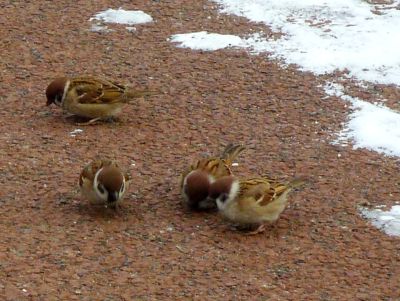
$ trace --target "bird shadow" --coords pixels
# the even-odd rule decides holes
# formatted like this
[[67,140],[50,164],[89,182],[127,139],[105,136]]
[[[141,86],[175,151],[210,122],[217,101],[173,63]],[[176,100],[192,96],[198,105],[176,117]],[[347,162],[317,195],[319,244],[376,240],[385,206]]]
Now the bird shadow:
[[118,124],[122,123],[122,121],[119,117],[112,116],[105,118],[97,119],[93,119],[75,115],[68,115],[63,117],[63,118],[66,123],[78,126],[87,126],[103,124],[110,125]]

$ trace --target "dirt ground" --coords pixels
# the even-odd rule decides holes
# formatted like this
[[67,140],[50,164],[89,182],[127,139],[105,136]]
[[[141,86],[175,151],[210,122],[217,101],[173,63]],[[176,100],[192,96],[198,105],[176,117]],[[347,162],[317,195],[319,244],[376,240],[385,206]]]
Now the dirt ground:
[[[282,68],[266,55],[255,56],[236,49],[205,52],[177,48],[167,40],[172,34],[203,30],[242,35],[263,29],[266,36],[272,35],[268,29],[240,18],[220,14],[213,3],[203,0],[149,1],[25,1],[2,0],[0,4],[0,104],[0,184],[0,300],[300,300],[400,300],[400,244],[398,238],[386,236],[359,216],[358,206],[368,202],[372,205],[392,204],[399,199],[398,160],[369,151],[330,144],[346,119],[348,109],[343,101],[334,97],[326,97],[321,86],[327,78],[297,71],[294,67]],[[217,154],[229,141],[247,145],[234,172],[244,176],[269,174],[285,181],[298,175],[310,178],[305,188],[290,195],[290,205],[276,225],[260,235],[248,236],[233,230],[215,213],[191,213],[181,206],[178,184],[179,175],[193,160],[205,154]],[[111,78],[135,87],[147,87],[160,91],[160,95],[126,106],[119,122],[78,127],[73,120],[64,118],[58,107],[45,107],[44,89],[54,77],[65,74],[69,76],[87,74]],[[114,157],[132,173],[133,182],[120,212],[91,208],[81,201],[77,189],[77,180],[82,167],[97,155]],[[150,14],[156,22],[137,26],[137,31],[129,32],[121,25],[108,25],[112,32],[91,32],[89,18],[100,11],[121,6],[126,9],[140,9]],[[390,86],[363,91],[353,88],[350,80],[346,85],[354,94],[372,100],[383,94],[393,108],[400,93]],[[83,133],[71,134],[77,128],[83,129]]]

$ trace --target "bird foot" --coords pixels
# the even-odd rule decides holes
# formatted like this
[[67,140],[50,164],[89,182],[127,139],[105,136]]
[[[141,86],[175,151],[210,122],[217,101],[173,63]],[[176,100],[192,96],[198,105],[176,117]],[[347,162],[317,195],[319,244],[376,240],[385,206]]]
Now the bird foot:
[[90,120],[86,122],[81,123],[77,123],[78,126],[83,126],[92,125],[94,124],[102,118],[99,117],[97,118],[95,118]]
[[265,226],[266,225],[262,224],[260,225],[254,230],[246,233],[246,235],[255,235],[261,233],[265,231]]

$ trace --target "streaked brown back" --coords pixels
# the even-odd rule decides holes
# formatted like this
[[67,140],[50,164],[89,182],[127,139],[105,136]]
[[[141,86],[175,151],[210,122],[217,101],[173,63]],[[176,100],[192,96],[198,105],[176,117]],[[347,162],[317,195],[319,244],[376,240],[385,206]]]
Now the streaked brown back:
[[106,159],[98,159],[91,162],[85,166],[81,172],[79,179],[79,185],[82,186],[83,184],[83,180],[86,179],[90,181],[93,181],[96,173],[98,170],[104,166],[113,166],[111,165],[117,166],[116,163],[110,160]]

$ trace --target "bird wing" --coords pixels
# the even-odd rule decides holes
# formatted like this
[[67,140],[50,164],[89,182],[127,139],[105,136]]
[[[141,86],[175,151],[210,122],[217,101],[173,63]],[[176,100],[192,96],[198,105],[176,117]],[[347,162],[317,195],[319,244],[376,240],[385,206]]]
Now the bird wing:
[[122,85],[117,83],[95,78],[87,77],[81,77],[71,80],[70,87],[71,90],[74,90],[77,95],[77,99],[78,103],[83,104],[110,104],[121,101],[126,91],[126,87]]
[[205,172],[210,175],[216,179],[221,178],[221,177],[231,175],[232,173],[229,167],[224,160],[223,160],[219,158],[205,158],[199,160],[194,164],[193,164],[186,169],[182,174],[180,178],[180,187],[182,188],[185,179],[189,173],[195,170],[200,170]]
[[265,193],[266,190],[267,192],[270,188],[270,184],[268,180],[263,178],[248,178],[250,179],[242,180],[240,182],[240,196],[245,197],[250,197],[250,196],[257,200],[261,198]]
[[229,166],[228,165],[225,160],[218,158],[206,158],[199,160],[196,165],[195,163],[194,169],[199,169],[204,171],[208,173],[217,179],[222,177],[231,175],[232,173]]
[[124,175],[125,181],[127,182],[131,182],[132,181],[132,177],[130,173],[129,172],[125,172]]
[[284,184],[277,182],[273,182],[268,190],[266,190],[262,199],[261,199],[257,202],[259,206],[266,206],[271,203],[289,189],[291,189],[291,188]]
[[85,180],[94,181],[94,178],[97,171],[104,166],[113,165],[111,164],[115,165],[115,162],[108,160],[103,159],[99,159],[93,161],[85,166],[81,172],[79,179],[79,185],[82,186],[84,181]]
[[79,185],[81,186],[83,185],[85,180],[88,180],[92,182],[94,179],[95,172],[93,172],[93,170],[92,163],[88,164],[83,168],[83,169],[80,174],[79,181]]
[[244,146],[237,144],[229,144],[222,153],[220,157],[211,157],[198,160],[195,164],[193,164],[188,168],[184,171],[180,179],[180,186],[182,187],[184,180],[189,173],[194,170],[201,170],[211,175],[216,179],[226,176],[232,175],[232,172],[230,168],[233,162],[236,158],[245,148]]
[[281,183],[273,179],[265,177],[260,178],[254,178],[243,180],[240,183],[241,190],[239,195],[240,199],[246,199],[249,203],[251,199],[254,204],[262,207],[266,206],[272,202],[283,193],[288,189],[291,189],[286,185]]

